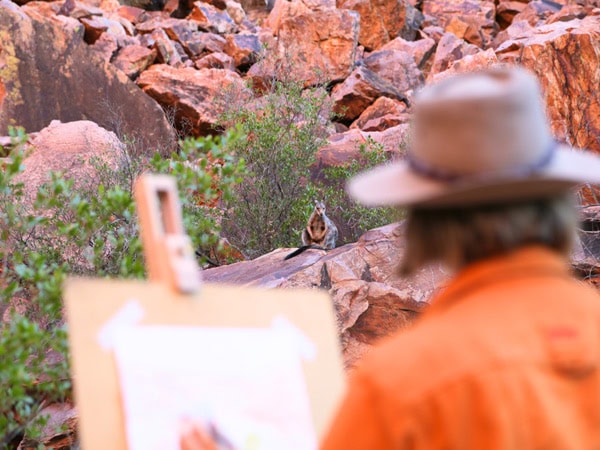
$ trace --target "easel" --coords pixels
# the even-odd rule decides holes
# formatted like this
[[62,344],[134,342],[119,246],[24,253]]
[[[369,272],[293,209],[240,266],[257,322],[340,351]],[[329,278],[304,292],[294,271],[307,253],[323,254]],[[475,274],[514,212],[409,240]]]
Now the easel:
[[124,423],[114,358],[110,349],[103,348],[102,337],[108,323],[114,324],[116,320],[129,320],[122,314],[125,305],[133,298],[144,308],[138,323],[144,325],[156,324],[235,327],[267,327],[274,316],[283,315],[316,344],[318,351],[314,360],[303,364],[315,428],[319,437],[327,428],[344,388],[344,378],[333,310],[329,297],[325,293],[314,290],[271,290],[201,283],[200,271],[195,261],[189,237],[184,233],[181,217],[181,209],[174,179],[166,176],[144,175],[136,182],[135,190],[149,281],[112,280],[73,278],[67,280],[64,293],[69,329],[69,337],[76,402],[80,419],[80,436],[83,450],[126,450]]

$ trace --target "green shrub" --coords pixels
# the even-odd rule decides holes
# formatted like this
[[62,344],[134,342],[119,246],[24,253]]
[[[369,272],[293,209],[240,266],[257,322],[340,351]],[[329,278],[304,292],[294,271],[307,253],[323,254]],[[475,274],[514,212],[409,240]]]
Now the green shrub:
[[399,219],[400,214],[396,208],[368,208],[354,202],[347,194],[344,188],[346,181],[353,176],[366,169],[387,162],[389,157],[382,144],[375,141],[369,136],[366,143],[360,144],[358,158],[352,159],[347,165],[325,168],[324,173],[324,187],[320,188],[327,203],[328,216],[338,225],[341,240],[338,245],[349,242],[355,242],[365,231],[391,223]]
[[251,107],[234,99],[243,96],[227,94],[228,99],[221,102],[225,108],[222,123],[225,128],[234,124],[239,125],[248,139],[238,142],[234,151],[245,158],[250,171],[236,190],[232,200],[227,205],[223,231],[228,239],[252,258],[268,252],[277,247],[295,247],[301,244],[300,236],[313,209],[315,199],[324,200],[328,215],[334,220],[340,232],[338,245],[355,240],[369,229],[392,222],[398,216],[392,208],[364,208],[351,201],[344,192],[345,180],[363,169],[385,161],[387,157],[382,145],[370,140],[360,148],[360,156],[345,167],[336,167],[324,170],[324,178],[319,181],[311,181],[311,169],[315,169],[316,153],[325,142],[331,126],[331,109],[326,91],[321,88],[303,89],[302,83],[290,81],[284,67],[277,79],[273,80],[268,90],[258,102],[261,107]]
[[176,176],[184,211],[184,224],[199,253],[207,252],[219,244],[220,218],[209,205],[221,196],[228,198],[244,171],[244,163],[225,151],[225,147],[240,137],[234,130],[219,138],[190,139],[181,142],[181,152],[166,158],[156,155],[149,161],[133,161],[124,153],[119,169],[115,170],[95,161],[99,177],[97,184],[75,189],[73,181],[53,173],[50,181],[39,189],[33,206],[23,205],[23,184],[14,180],[22,172],[25,153],[25,134],[21,131],[11,130],[14,140],[14,148],[0,174],[0,287],[0,343],[0,448],[15,448],[24,434],[35,441],[46,419],[40,412],[48,403],[65,400],[71,393],[67,359],[67,334],[62,315],[62,284],[68,274],[138,278],[143,277],[144,271],[132,187],[134,178],[144,170],[171,174]]
[[234,124],[240,127],[247,139],[237,141],[232,150],[245,159],[249,173],[235,190],[232,200],[228,202],[223,225],[224,233],[233,244],[244,251],[248,257],[255,257],[268,252],[277,247],[300,245],[299,232],[305,225],[307,219],[305,205],[311,202],[316,188],[310,184],[310,169],[314,162],[317,150],[324,143],[327,132],[328,118],[322,116],[321,111],[326,110],[327,94],[323,89],[304,89],[301,83],[290,81],[273,81],[271,88],[260,100],[260,107],[250,108],[235,101],[225,102],[226,109],[222,119],[223,126],[228,127]]

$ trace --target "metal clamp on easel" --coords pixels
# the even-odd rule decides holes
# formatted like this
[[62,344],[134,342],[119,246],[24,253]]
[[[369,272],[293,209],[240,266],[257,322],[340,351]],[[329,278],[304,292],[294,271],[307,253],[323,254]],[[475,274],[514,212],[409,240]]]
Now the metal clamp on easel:
[[176,291],[181,293],[190,294],[199,290],[201,283],[201,270],[197,263],[190,238],[186,234],[183,226],[181,206],[177,191],[176,181],[173,177],[166,175],[143,174],[136,181],[134,189],[138,212],[144,254],[149,279],[154,282],[166,282]]

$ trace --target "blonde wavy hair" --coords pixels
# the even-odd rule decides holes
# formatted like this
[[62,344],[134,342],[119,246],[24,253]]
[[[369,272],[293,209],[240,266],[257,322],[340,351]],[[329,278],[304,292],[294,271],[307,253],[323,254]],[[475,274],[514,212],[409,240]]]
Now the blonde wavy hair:
[[452,270],[458,270],[475,261],[505,253],[522,246],[530,244],[541,244],[557,251],[566,256],[570,254],[576,233],[577,225],[576,203],[570,194],[558,197],[522,202],[461,208],[429,209],[416,208],[408,211],[405,233],[406,244],[404,256],[398,268],[399,274],[403,276],[413,275],[416,271],[429,263],[439,262]]

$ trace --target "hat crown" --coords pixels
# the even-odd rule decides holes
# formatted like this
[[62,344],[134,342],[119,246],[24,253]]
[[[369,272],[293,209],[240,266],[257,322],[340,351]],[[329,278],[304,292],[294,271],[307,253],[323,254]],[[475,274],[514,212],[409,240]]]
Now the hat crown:
[[413,147],[408,155],[417,166],[429,172],[434,179],[439,173],[454,178],[485,174],[499,174],[534,166],[547,155],[553,141],[548,129],[541,99],[541,93],[536,79],[523,70],[513,69],[498,69],[451,78],[423,90],[417,98],[413,126]]

